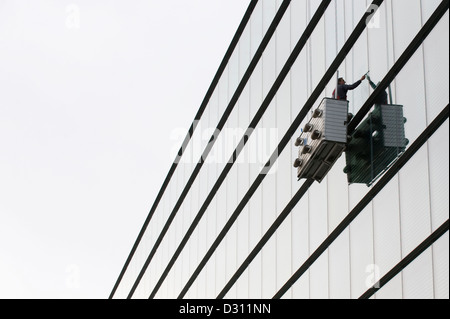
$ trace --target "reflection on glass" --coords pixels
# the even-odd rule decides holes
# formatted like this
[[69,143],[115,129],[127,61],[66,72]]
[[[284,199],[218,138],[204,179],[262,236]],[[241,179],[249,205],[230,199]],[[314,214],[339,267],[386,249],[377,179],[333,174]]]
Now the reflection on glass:
[[[363,184],[372,185],[395,161],[401,154],[405,152],[408,141],[405,137],[404,123],[407,121],[403,116],[403,106],[399,105],[385,104],[376,104],[373,112],[369,114],[368,118],[358,127],[352,135],[348,144],[346,155],[347,165],[344,170],[347,175],[349,184],[359,183]],[[387,100],[387,94],[380,97],[384,100]]]

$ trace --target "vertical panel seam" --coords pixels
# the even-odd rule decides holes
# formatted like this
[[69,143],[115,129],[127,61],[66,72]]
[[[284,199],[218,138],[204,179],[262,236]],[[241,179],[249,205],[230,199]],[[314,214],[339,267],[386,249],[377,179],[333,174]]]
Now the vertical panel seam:
[[[425,146],[427,157],[427,168],[428,190],[429,209],[430,227],[430,233],[434,232],[433,231],[432,205],[431,200],[431,189],[430,166],[430,155],[429,142],[427,142]],[[428,101],[426,80],[425,51],[425,47],[423,43],[421,47],[422,55],[422,63],[423,79],[424,95],[425,119],[426,125],[429,125],[428,112]],[[431,254],[432,270],[433,297],[434,299],[436,295],[435,281],[434,266],[434,246],[433,244],[430,250]],[[423,27],[424,23],[424,19],[423,14],[424,13],[422,0],[418,3],[420,4],[421,20],[421,26]]]
[[[400,244],[400,248],[401,258],[405,257],[404,256],[403,247],[402,224],[402,216],[401,193],[401,170],[397,175],[398,193],[399,199],[398,197],[399,219],[399,230]],[[395,43],[395,32],[394,17],[393,19],[394,13],[394,8],[393,1],[391,0],[391,14],[392,36],[392,44],[393,64],[396,60]],[[404,284],[403,271],[400,275],[401,279],[401,288],[402,298],[404,298]],[[396,84],[394,88],[395,96],[397,96],[397,87]],[[394,83],[397,81],[394,79]]]

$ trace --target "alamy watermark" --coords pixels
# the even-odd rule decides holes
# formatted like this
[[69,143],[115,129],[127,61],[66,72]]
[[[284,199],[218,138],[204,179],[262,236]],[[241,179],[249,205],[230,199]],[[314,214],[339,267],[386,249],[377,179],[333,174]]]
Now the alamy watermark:
[[67,29],[71,29],[72,30],[76,29],[80,29],[81,23],[81,14],[80,7],[76,4],[73,4],[73,3],[66,6],[66,14],[65,25]]
[[[196,129],[195,133],[189,135],[189,139],[185,139],[187,129],[181,128],[174,129],[170,136],[170,140],[174,142],[170,152],[171,159],[175,158],[175,163],[188,163],[195,164],[200,162],[222,164],[226,163],[247,164],[252,164],[257,165],[262,170],[260,174],[266,174],[276,172],[278,155],[277,148],[279,140],[279,130],[276,128],[258,128],[254,129],[250,128],[246,129],[240,128],[227,128],[220,130],[212,128],[206,128],[196,127],[198,122],[193,124]],[[183,145],[180,150],[180,144]]]
[[381,277],[380,276],[380,269],[378,265],[374,264],[370,264],[366,266],[365,272],[368,274],[366,278],[365,284],[367,289],[374,288],[379,289],[380,287],[380,283],[379,281]]
[[72,264],[67,266],[65,270],[66,274],[65,281],[66,288],[70,290],[76,290],[80,289],[81,285],[81,273],[80,268],[77,264]]
[[369,13],[369,15],[366,19],[366,26],[370,29],[377,29],[381,28],[381,16],[380,12],[379,7],[380,6],[372,4],[367,8],[366,13]]

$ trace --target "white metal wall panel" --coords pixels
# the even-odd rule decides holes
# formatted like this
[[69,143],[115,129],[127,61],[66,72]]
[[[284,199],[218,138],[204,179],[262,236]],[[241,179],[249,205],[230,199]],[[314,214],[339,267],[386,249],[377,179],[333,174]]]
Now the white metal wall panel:
[[334,299],[351,299],[351,272],[350,257],[349,234],[349,230],[345,230],[341,236],[333,243],[329,250],[329,298]]
[[[249,215],[248,246],[250,250],[255,245],[262,236],[261,229],[262,195],[262,189],[258,188],[249,203],[248,208]],[[253,76],[250,83],[250,118],[252,120],[264,99],[265,93],[262,86],[263,64],[261,60],[254,72]],[[262,282],[261,272],[262,266],[262,260],[261,255],[258,255],[251,264],[248,270],[248,298],[261,298]],[[259,152],[257,145],[257,137],[256,131],[250,138],[248,144],[249,156],[253,156],[249,168],[249,183],[253,182],[254,178],[259,172],[258,158]],[[259,47],[259,42],[253,40],[263,37],[263,14],[262,9],[256,13],[252,21],[252,47]]]
[[[327,187],[326,183],[319,184],[315,182],[309,190],[309,222],[310,230],[309,234],[310,252],[314,252],[328,235],[328,218]],[[328,273],[326,270],[328,267],[328,253],[324,253],[310,270],[310,298],[328,298]]]
[[[225,210],[226,212],[225,217],[227,222],[238,203],[238,186],[237,188],[238,180],[238,169],[239,164],[235,163],[228,175],[226,180],[222,187],[226,187],[226,206]],[[223,278],[224,278],[224,283],[219,286],[223,287],[226,283],[230,274],[236,267],[236,252],[237,248],[236,241],[236,228],[231,228],[221,245],[224,245],[224,258],[225,270]],[[238,121],[239,105],[236,106],[226,124],[227,147],[225,153],[231,155],[236,148],[243,134],[239,131]],[[233,78],[230,73],[230,88],[229,95],[233,94],[234,90],[231,89]],[[229,62],[234,64],[240,62],[237,60]],[[242,151],[239,157],[243,155]]]
[[[216,223],[217,203],[217,196],[211,202],[207,210],[204,215],[204,219],[206,220],[206,238],[205,242],[199,249],[199,253],[202,257],[207,250],[208,244],[213,242],[217,235]],[[214,257],[208,264],[205,269],[207,285],[205,290],[206,296],[212,296],[215,290],[215,267],[216,263]],[[220,165],[217,164],[217,160],[211,160],[211,162],[208,162],[208,193],[210,189],[211,190],[217,179],[220,173],[219,168]],[[211,113],[210,124],[211,128],[215,122],[212,118],[217,117],[221,115],[217,112],[218,113]],[[199,228],[200,233],[203,229]]]
[[[244,209],[241,216],[237,222],[237,239],[236,254],[238,263],[248,255],[249,251],[249,204]],[[247,191],[250,185],[250,165],[251,152],[248,146],[241,156],[242,162],[239,162],[238,167],[238,181],[237,185],[238,189],[238,198]],[[250,84],[248,84],[241,97],[239,104],[239,122],[238,126],[241,131],[245,131],[247,128],[251,120],[250,115],[250,96],[251,92],[250,88]],[[235,288],[236,294],[236,298],[248,298],[249,287],[248,280],[248,269],[242,276],[242,280],[237,283]],[[240,59],[244,61],[251,59],[253,55],[250,55],[251,49],[251,34],[249,34],[248,41],[240,46]],[[242,68],[240,72],[246,72]]]
[[[269,241],[262,254],[262,276],[264,279],[262,283],[262,297],[267,298],[273,292],[276,287],[276,279],[274,275],[276,271],[276,261],[274,257],[276,254],[276,241]],[[261,186],[262,190],[262,230],[267,229],[275,218],[276,210],[276,180],[274,174],[268,174]],[[261,139],[260,150],[263,162],[270,157],[272,150],[269,143],[270,139],[268,139],[270,130],[276,128],[276,99],[274,99],[267,109],[258,127],[261,128],[261,132],[265,138]],[[276,67],[276,41],[271,41],[269,44],[263,57],[263,84],[264,92],[268,92],[272,86],[278,74]],[[269,15],[276,10],[274,1],[265,1],[265,7],[266,13],[263,12],[263,24],[270,24],[270,19],[265,18],[267,13]]]
[[432,230],[434,231],[444,223],[449,217],[449,201],[447,200],[449,192],[449,145],[448,141],[449,131],[449,125],[448,122],[441,127],[429,141],[428,145],[429,157],[430,190],[430,196],[432,215]]
[[[317,85],[322,78],[324,73],[326,72],[325,59],[326,59],[325,54],[325,19],[326,18],[322,17],[311,37],[309,41],[310,64],[311,76],[311,92],[314,91]],[[310,8],[309,12],[309,16],[308,20],[310,20],[314,14],[316,9]]]
[[[292,252],[292,239],[291,216],[288,216],[276,234],[276,287],[281,286],[292,275],[292,264],[291,260]],[[276,212],[277,216],[291,199],[293,195],[291,187],[292,161],[291,147],[287,146],[280,155],[276,164],[276,176],[277,198]],[[276,96],[276,103],[277,107],[276,112],[276,123],[278,140],[280,140],[292,123],[291,110],[291,79],[288,74]],[[289,9],[279,25],[276,35],[277,43],[277,73],[281,71],[289,56],[292,50],[291,39],[291,10]],[[272,147],[274,151],[276,147]]]
[[[378,273],[379,276],[385,274],[397,264],[402,259],[400,228],[400,220],[398,188],[399,186],[398,177],[394,177],[392,181],[388,184],[374,200],[373,205],[374,209],[374,213],[373,217],[374,221],[374,268]],[[381,289],[377,294],[377,298],[402,298],[402,282],[400,276],[390,285],[390,289]]]
[[[422,148],[410,161],[400,173],[401,182],[400,195],[402,248],[403,256],[405,256],[431,234],[430,207],[427,162],[427,155],[426,148]],[[421,290],[424,292],[429,290],[420,288],[408,283],[419,280],[422,281],[427,276],[431,276],[431,254],[423,254],[429,258],[422,257],[420,262],[414,263],[423,269],[421,278],[416,278],[418,273],[410,270],[415,268],[410,266],[403,273],[405,298],[413,298],[432,297],[415,294]],[[423,284],[429,284],[429,281],[424,281]]]
[[449,267],[450,269],[449,260],[449,235],[447,232],[442,238],[433,245],[433,270],[434,298],[439,299],[449,299]]
[[449,99],[449,91],[448,87],[449,79],[449,27],[449,15],[448,11],[430,35],[424,42],[423,47],[424,66],[425,79],[424,83],[426,95],[427,122],[430,123],[442,110],[448,103]]
[[[309,223],[308,218],[309,214],[308,203],[308,195],[305,195],[292,211],[292,254],[291,258],[293,271],[298,268],[301,264],[309,255]],[[307,98],[308,80],[307,76],[308,72],[307,49],[307,45],[297,59],[291,70],[290,78],[292,90],[291,91],[291,108],[292,118],[295,118],[305,103]],[[294,46],[298,41],[309,20],[307,12],[308,2],[295,0],[291,4],[291,41]],[[286,298],[309,298],[309,273],[300,279],[299,284],[295,285],[290,292],[286,294]],[[300,185],[296,178],[296,173],[292,166],[293,160],[291,155],[290,169],[292,167],[291,176],[291,184],[293,195],[300,189]],[[298,149],[294,145],[290,145],[291,154],[295,154]]]
[[372,205],[366,207],[350,226],[351,278],[351,298],[357,298],[370,287],[371,279],[373,275],[374,266],[373,237],[373,218]]
[[431,261],[432,259],[432,251],[429,249],[423,253],[416,259],[406,268],[402,271],[404,298],[407,299],[434,299],[433,278],[433,266]]

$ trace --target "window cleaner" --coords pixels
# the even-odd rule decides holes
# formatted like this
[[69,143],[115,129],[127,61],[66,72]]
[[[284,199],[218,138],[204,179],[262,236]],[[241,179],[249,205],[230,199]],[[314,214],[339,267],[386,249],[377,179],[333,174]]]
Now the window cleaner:
[[[345,80],[341,76],[338,80],[337,87],[333,92],[332,98],[339,100],[347,100],[347,93],[349,90],[353,90],[357,88],[366,78],[366,75],[363,75],[360,80],[351,85],[347,85]],[[337,91],[337,96],[336,94]]]
[[[392,96],[390,93],[390,104],[388,101],[388,95],[386,92],[382,92],[377,98],[376,97],[375,104],[382,105],[392,104]],[[378,86],[380,83],[379,81],[378,84],[375,84],[370,77],[369,73],[371,72],[369,71],[366,76],[366,77],[368,80],[371,87],[375,90]],[[390,85],[389,87],[389,93],[390,91]]]

